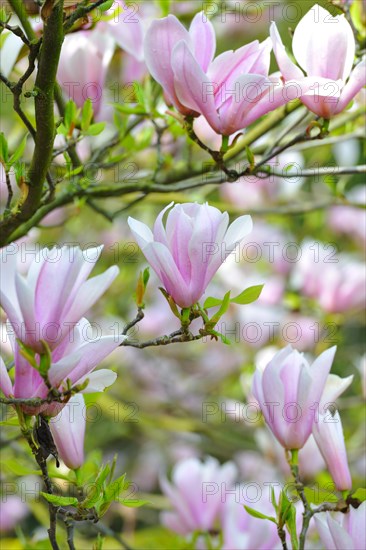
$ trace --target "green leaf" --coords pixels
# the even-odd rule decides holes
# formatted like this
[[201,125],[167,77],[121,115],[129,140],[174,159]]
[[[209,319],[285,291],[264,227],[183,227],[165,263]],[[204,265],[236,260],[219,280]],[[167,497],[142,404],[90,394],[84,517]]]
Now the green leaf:
[[274,508],[276,512],[276,516],[278,513],[278,506],[276,500],[275,491],[274,493],[274,488],[275,487],[271,486],[271,501]]
[[296,509],[293,503],[289,499],[284,489],[280,494],[278,506],[277,511],[278,522],[278,526],[282,528],[285,524],[286,526],[291,538],[292,546],[293,550],[298,550],[299,545],[298,543],[296,527]]
[[11,156],[9,160],[9,165],[11,166],[12,165],[23,156],[23,155],[26,145],[28,134],[25,134],[25,135],[20,143],[14,152]]
[[126,474],[124,474],[115,480],[106,488],[104,502],[110,502],[119,498],[121,493],[129,487],[130,482],[126,480]]
[[[8,19],[6,11],[4,7],[1,7],[0,10],[0,21],[5,23],[7,20]],[[3,30],[3,27],[0,29]]]
[[260,519],[264,519],[274,522],[272,523],[276,523],[276,519],[274,517],[265,515],[260,512],[245,505],[244,506],[245,510],[252,516]]
[[290,507],[286,520],[286,525],[291,538],[292,550],[298,550],[299,546],[296,527],[296,510],[295,506],[291,503],[290,502]]
[[19,426],[19,420],[17,416],[16,415],[6,420],[0,421],[0,426]]
[[366,488],[359,488],[353,493],[352,494],[352,498],[355,498],[362,502],[366,500]]
[[120,112],[124,114],[128,114],[145,115],[147,114],[145,110],[145,108],[140,105],[134,106],[130,106],[123,104],[114,104],[114,108]]
[[150,272],[149,267],[148,267],[144,269],[143,274],[143,282],[145,289],[146,289],[150,276]]
[[82,110],[81,123],[81,128],[82,132],[84,132],[88,131],[91,121],[93,117],[93,106],[92,102],[89,97],[84,103]]
[[212,297],[208,297],[205,301],[203,307],[205,308],[203,309],[208,309],[212,307],[216,307],[222,304],[222,300]]
[[247,159],[249,163],[251,169],[253,169],[255,166],[255,158],[253,153],[249,147],[250,146],[246,146],[246,151]]
[[[258,299],[264,286],[263,284],[261,285],[257,285],[250,287],[246,289],[241,293],[235,297],[230,299],[230,302],[241,305],[246,305],[251,303]],[[208,309],[212,307],[216,307],[222,304],[223,300],[216,298],[212,297],[208,297],[204,303],[204,309]]]
[[261,285],[257,285],[250,287],[246,289],[240,294],[234,298],[231,299],[231,302],[237,304],[242,305],[246,305],[251,303],[258,299],[260,295],[264,285],[263,284]]
[[108,11],[110,9],[114,2],[114,0],[105,0],[107,1],[98,6],[98,10],[101,12]]
[[52,360],[51,352],[49,347],[46,341],[42,340],[41,341],[43,347],[44,353],[40,354],[40,356],[39,371],[42,377],[46,376],[51,366]]
[[215,325],[226,312],[228,310],[230,303],[230,295],[231,291],[228,291],[225,295],[222,301],[221,305],[219,309],[213,316],[210,320],[210,324],[211,324]]
[[160,7],[161,11],[161,15],[162,17],[166,17],[170,12],[170,4],[171,4],[170,0],[156,0],[156,4]]
[[103,132],[103,131],[105,127],[105,123],[104,122],[101,122],[97,123],[90,125],[89,129],[84,133],[87,135],[98,135]]
[[67,497],[63,496],[53,495],[43,492],[41,492],[41,495],[50,503],[62,506],[69,506],[69,505],[77,507],[79,503],[77,498],[75,497]]
[[40,470],[36,470],[27,466],[24,466],[18,462],[14,461],[3,461],[1,464],[1,468],[9,471],[16,475],[21,477],[29,475],[41,475],[41,471]]
[[150,503],[150,501],[137,499],[127,499],[117,498],[116,501],[122,504],[127,507],[136,508]]
[[35,358],[35,354],[34,350],[33,350],[18,339],[17,338],[17,342],[18,344],[20,349],[20,353],[30,364],[34,368],[38,371],[38,365]]
[[77,114],[77,107],[74,101],[70,99],[66,104],[65,109],[64,120],[64,124],[68,131],[70,129],[75,121]]
[[82,503],[82,506],[86,508],[90,508],[94,506],[101,499],[103,495],[104,483],[110,472],[110,468],[109,464],[105,464],[101,469],[98,474],[94,483],[91,488],[89,493]]
[[1,132],[0,135],[0,162],[7,164],[8,162],[8,146],[7,141],[3,132]]

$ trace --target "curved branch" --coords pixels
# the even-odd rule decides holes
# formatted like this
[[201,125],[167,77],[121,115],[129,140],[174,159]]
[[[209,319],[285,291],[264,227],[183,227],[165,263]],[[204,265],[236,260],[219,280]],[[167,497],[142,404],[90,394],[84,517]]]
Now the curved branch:
[[[26,179],[27,191],[18,207],[18,211],[14,215],[9,217],[0,224],[2,242],[6,242],[8,238],[21,222],[25,222],[30,219],[37,210],[41,200],[43,187],[52,158],[52,154],[55,131],[54,112],[54,91],[57,69],[63,38],[63,0],[60,0],[53,8],[49,16],[44,23],[44,33],[39,58],[38,70],[35,82],[35,107],[36,127],[35,146],[31,163]],[[13,1],[12,5],[20,9],[17,2]],[[28,36],[29,30],[25,29]]]

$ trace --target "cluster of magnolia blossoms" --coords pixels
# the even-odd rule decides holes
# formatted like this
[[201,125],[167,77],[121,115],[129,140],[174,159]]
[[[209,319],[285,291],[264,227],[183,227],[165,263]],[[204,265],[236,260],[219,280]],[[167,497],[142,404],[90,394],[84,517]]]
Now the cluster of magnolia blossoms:
[[[355,55],[355,41],[351,27],[343,15],[332,18],[328,11],[316,4],[303,18],[296,28],[293,40],[293,50],[297,60],[306,73],[306,75],[288,58],[275,24],[271,27],[271,38],[261,43],[255,41],[235,51],[226,51],[214,59],[215,47],[215,33],[212,25],[203,12],[195,15],[188,32],[173,14],[152,22],[146,34],[144,43],[145,61],[150,73],[162,85],[167,103],[175,106],[178,111],[185,116],[204,116],[210,125],[218,134],[229,135],[246,127],[260,117],[295,98],[299,98],[313,112],[325,118],[329,118],[343,110],[366,83],[365,61],[360,62],[351,73]],[[282,74],[268,75],[272,46]]]
[[[161,512],[161,523],[170,530],[188,538],[195,534],[196,548],[206,548],[204,533],[217,534],[222,531],[222,550],[278,550],[283,547],[278,536],[276,524],[248,514],[242,507],[250,501],[244,485],[236,483],[239,472],[234,463],[230,462],[220,465],[216,459],[208,456],[203,462],[196,458],[181,459],[173,468],[170,483],[165,477],[161,478],[160,483],[163,492],[169,500],[172,510]],[[351,507],[347,513],[315,513],[315,526],[325,550],[363,550],[366,546],[366,527],[365,523],[366,501],[356,509]],[[256,508],[261,515],[273,516],[274,512],[269,489],[258,495],[256,502]],[[296,505],[296,531],[300,532],[303,507],[299,501]],[[279,496],[279,482],[273,480],[273,485],[266,480],[265,486],[272,486],[277,501]],[[290,537],[286,534],[287,547],[291,548]],[[310,543],[312,548],[316,548]]]
[[[4,363],[0,357],[0,387],[6,397],[23,399],[46,398],[51,388],[61,392],[66,391],[72,386],[77,386],[83,394],[102,391],[116,380],[116,374],[110,370],[104,369],[93,372],[96,366],[124,340],[124,336],[110,335],[94,338],[91,324],[82,316],[100,297],[115,279],[119,271],[115,265],[93,279],[88,277],[100,255],[102,247],[85,250],[67,247],[38,250],[26,276],[19,274],[17,265],[21,253],[14,253],[14,248],[10,246],[1,251],[0,260],[1,267],[0,304],[7,316],[7,328],[14,355],[14,384],[11,379]],[[56,417],[51,426],[61,457],[69,467],[78,467],[82,464],[85,415],[82,410],[83,398],[76,393],[69,401],[69,409],[63,410],[64,405],[56,402],[42,404],[38,406],[21,405],[26,414],[40,414]],[[72,406],[79,411],[71,423],[69,412]]]
[[288,346],[276,354],[266,367],[258,366],[253,379],[253,395],[259,404],[267,424],[274,435],[284,448],[290,451],[302,449],[312,433],[326,463],[338,490],[342,491],[352,489],[352,482],[349,470],[341,421],[338,412],[332,417],[329,410],[339,396],[352,383],[353,375],[343,379],[333,374],[329,374],[335,354],[336,348],[331,348],[322,353],[310,366],[304,356],[295,350]]

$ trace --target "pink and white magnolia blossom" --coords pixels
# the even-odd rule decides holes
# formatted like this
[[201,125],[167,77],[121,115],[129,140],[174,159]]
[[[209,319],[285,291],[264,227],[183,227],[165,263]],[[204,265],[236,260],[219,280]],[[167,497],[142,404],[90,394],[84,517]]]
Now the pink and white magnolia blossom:
[[302,95],[301,100],[311,111],[320,116],[328,119],[344,110],[351,101],[366,83],[366,63],[363,59],[352,71],[355,55],[355,39],[350,25],[343,14],[334,17],[326,10],[316,3],[305,15],[298,24],[295,30],[292,43],[292,50],[298,64],[302,67],[303,71],[295,65],[286,52],[275,23],[272,23],[270,32],[275,56],[285,82],[292,80],[300,80],[304,75],[303,70],[310,77],[314,78],[313,93],[309,95]]
[[[82,251],[79,247],[45,248],[30,252],[15,245],[9,245],[0,252],[1,277],[0,284],[0,305],[4,310],[14,333],[19,340],[39,353],[43,351],[42,339],[51,350],[55,350],[81,319],[85,313],[103,294],[119,273],[118,266],[113,266],[103,273],[89,280],[88,277],[100,255],[102,247],[92,248]],[[24,257],[32,254],[34,259],[30,265],[26,276],[20,275],[18,265]]]
[[[81,393],[92,393],[102,391],[113,383],[118,375],[109,369],[103,369],[93,372],[97,365],[102,361],[124,340],[125,336],[108,335],[92,339],[92,325],[83,317],[75,327],[56,349],[51,352],[51,365],[47,374],[49,382],[53,387],[61,391],[67,389],[66,380],[70,381],[72,385],[82,385],[88,380],[88,383]],[[41,375],[21,353],[21,350],[12,333],[10,334],[14,355],[14,383],[12,382],[2,359],[0,357],[0,388],[6,397],[12,397],[26,399],[47,397],[49,390]],[[37,414],[41,412],[48,415],[56,415],[63,406],[55,403],[50,405],[46,404],[36,407],[24,405],[23,409],[30,414]]]
[[[282,546],[278,536],[276,525],[272,522],[253,517],[245,510],[243,505],[248,503],[238,502],[238,495],[228,494],[223,505],[222,521],[223,539],[223,550],[279,550]],[[273,516],[273,507],[270,501],[268,491],[268,496],[263,494],[262,498],[256,503],[255,507],[261,513]],[[238,494],[246,495],[245,487],[238,487]],[[268,483],[267,477],[265,482]]]
[[[156,220],[152,232],[148,226],[141,222],[129,217],[128,222],[131,230],[144,255],[162,282],[166,290],[180,307],[185,308],[191,306],[200,299],[212,278],[226,258],[252,229],[252,221],[250,216],[245,215],[238,218],[229,226],[229,216],[227,212],[221,213],[218,209],[207,204],[202,205],[195,203],[177,204],[172,208],[173,202],[161,211]],[[163,222],[164,213],[171,208],[167,216],[165,228]]]
[[216,523],[219,519],[223,509],[222,486],[228,491],[232,489],[237,473],[236,467],[231,461],[221,465],[216,459],[209,457],[203,462],[195,458],[184,459],[177,463],[173,469],[172,476],[172,484],[166,478],[162,478],[160,482],[163,493],[168,497],[175,511],[162,512],[161,517],[162,524],[169,529],[182,535],[187,535],[198,531],[207,532],[215,528]]
[[97,114],[101,107],[103,92],[107,70],[113,56],[115,48],[115,40],[111,33],[101,32],[96,28],[91,30],[83,30],[73,33],[67,34],[64,41],[61,52],[57,75],[58,81],[68,97],[72,99],[78,107],[82,107],[88,97],[93,103],[94,114]]
[[269,38],[261,43],[256,40],[234,51],[227,51],[214,58],[216,43],[214,28],[203,12],[196,14],[191,24],[188,32],[173,14],[152,22],[146,34],[144,46],[146,64],[151,74],[163,88],[166,100],[169,104],[173,104],[181,114],[193,116],[203,115],[216,133],[224,135],[230,135],[244,128],[263,115],[288,102],[298,96],[299,85],[302,93],[307,93],[314,82],[301,76],[301,85],[290,82],[284,84],[279,77],[268,76],[270,61],[271,44]]
[[365,264],[355,257],[344,254],[337,254],[333,244],[328,244],[317,241],[305,240],[301,246],[301,254],[292,275],[293,283],[303,295],[316,300],[324,311],[331,313],[340,313],[353,310],[361,309],[365,306],[366,298],[365,271]]
[[339,513],[332,515],[329,512],[316,514],[314,516],[316,527],[322,542],[326,550],[364,550],[366,547],[366,524],[365,520],[366,514],[366,503],[365,501],[356,509],[351,507],[347,514]]
[[[24,492],[22,496],[13,494],[6,495],[5,493],[0,501],[0,533],[5,533],[13,530],[14,528],[19,527],[20,523],[30,512],[29,508],[24,499]],[[4,544],[4,539],[1,544]]]
[[337,410],[333,417],[329,412],[326,414],[320,414],[313,426],[313,434],[319,449],[327,465],[329,471],[335,484],[337,489],[341,491],[352,489],[352,481],[348,463],[345,443],[341,420]]
[[86,422],[85,409],[85,402],[82,394],[74,394],[59,414],[50,420],[49,426],[60,457],[69,469],[77,469],[84,463],[84,442]]
[[284,448],[289,450],[300,449],[304,446],[310,435],[319,410],[322,412],[325,404],[335,400],[350,383],[353,378],[341,379],[334,375],[328,376],[335,354],[336,346],[324,351],[310,366],[303,355],[289,345],[277,353],[265,367],[261,363],[257,365],[253,380],[253,395],[258,402],[268,426],[274,435]]

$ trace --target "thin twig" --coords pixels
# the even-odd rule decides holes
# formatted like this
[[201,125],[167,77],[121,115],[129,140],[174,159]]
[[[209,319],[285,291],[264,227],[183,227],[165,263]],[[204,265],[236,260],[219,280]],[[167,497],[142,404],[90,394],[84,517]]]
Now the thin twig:
[[30,47],[30,43],[28,39],[21,28],[18,26],[12,26],[4,22],[0,22],[0,26],[7,30],[8,30],[18,37],[22,40],[24,44]]
[[137,314],[133,320],[126,324],[122,332],[122,335],[127,335],[128,331],[132,328],[144,318],[144,313],[142,307],[138,308]]
[[178,343],[189,342],[202,339],[205,335],[204,333],[196,335],[193,335],[189,332],[184,332],[182,328],[170,334],[162,336],[157,338],[142,342],[137,342],[127,339],[122,342],[119,346],[127,346],[142,349],[149,347],[165,346],[166,345]]
[[4,213],[5,217],[10,211],[12,198],[13,198],[13,191],[10,180],[9,172],[4,167],[6,183],[8,194],[7,200]]
[[88,5],[82,5],[77,8],[73,13],[66,17],[64,23],[64,27],[65,31],[69,30],[77,20],[83,18],[99,6],[106,2],[104,0],[98,0],[92,4]]
[[74,533],[74,523],[73,521],[69,519],[65,519],[64,523],[65,523],[66,528],[67,532],[67,541],[69,549],[70,550],[75,550],[74,539],[73,541]]

